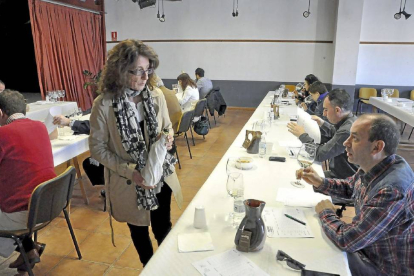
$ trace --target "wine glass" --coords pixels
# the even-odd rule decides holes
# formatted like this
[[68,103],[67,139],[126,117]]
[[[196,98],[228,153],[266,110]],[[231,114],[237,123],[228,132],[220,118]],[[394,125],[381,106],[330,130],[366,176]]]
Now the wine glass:
[[77,113],[76,111],[76,116],[78,120],[82,117],[83,113],[81,108],[78,108]]
[[301,93],[301,92],[304,86],[304,84],[300,83],[298,83],[295,88],[296,88],[296,90],[300,95]]
[[[232,172],[228,174],[226,189],[227,187],[227,192],[234,200],[238,197],[243,197],[244,195],[244,189],[243,174],[239,172]],[[229,216],[231,219],[234,215],[234,213],[232,212],[231,213],[230,211]]]
[[233,172],[237,172],[236,164],[238,159],[237,157],[229,157],[226,164],[226,171],[227,175],[231,174]]
[[[306,168],[312,165],[315,159],[315,158],[317,147],[316,145],[308,143],[304,143],[306,144],[302,144],[297,156],[297,160],[301,167],[305,169]],[[304,188],[305,186],[299,181],[301,180],[299,180],[291,182],[292,185],[298,188]]]
[[263,132],[266,137],[267,135],[267,134],[270,130],[271,127],[269,121],[267,120],[262,120],[260,124],[261,131]]

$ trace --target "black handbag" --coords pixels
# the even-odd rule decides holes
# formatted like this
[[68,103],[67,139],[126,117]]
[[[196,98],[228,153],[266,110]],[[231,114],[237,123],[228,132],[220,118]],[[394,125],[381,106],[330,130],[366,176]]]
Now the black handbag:
[[198,121],[194,123],[194,130],[197,134],[202,135],[207,135],[209,131],[209,124],[208,120],[205,116],[201,116],[199,120]]

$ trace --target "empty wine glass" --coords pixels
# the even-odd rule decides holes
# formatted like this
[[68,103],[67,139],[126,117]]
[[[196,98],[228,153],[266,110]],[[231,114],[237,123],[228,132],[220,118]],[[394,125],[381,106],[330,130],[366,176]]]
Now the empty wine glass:
[[[234,199],[238,197],[243,197],[244,195],[244,189],[243,174],[238,172],[231,172],[228,176],[227,180],[227,184],[226,186],[228,195],[230,195]],[[231,218],[235,215],[232,211],[230,214],[229,212],[229,217]]]
[[64,98],[66,94],[65,90],[61,90],[62,100],[63,102],[64,100]]
[[226,171],[227,175],[228,175],[233,172],[237,172],[236,163],[238,158],[236,157],[229,157],[226,164]]
[[270,131],[271,125],[270,127],[270,122],[267,120],[262,120],[260,124],[260,128],[262,132],[263,132],[266,137],[268,135],[266,134]]
[[78,120],[82,117],[83,113],[81,108],[78,108],[77,113],[76,111],[76,116],[78,119]]
[[[297,160],[301,167],[305,169],[306,168],[312,165],[315,159],[317,147],[316,145],[308,143],[304,143],[306,144],[302,144],[297,156]],[[298,188],[303,188],[306,186],[299,181],[301,180],[299,180],[291,182],[292,185]]]
[[296,91],[300,94],[302,94],[302,92],[301,92],[304,87],[304,84],[302,83],[298,83],[296,86]]

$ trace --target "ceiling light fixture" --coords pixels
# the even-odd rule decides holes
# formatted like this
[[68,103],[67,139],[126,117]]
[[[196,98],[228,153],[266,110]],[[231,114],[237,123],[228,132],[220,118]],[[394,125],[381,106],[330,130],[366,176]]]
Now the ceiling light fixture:
[[308,9],[308,10],[303,12],[303,17],[308,18],[311,13],[310,12],[310,0],[309,0]]
[[[232,16],[234,17],[238,17],[239,13],[238,12],[238,0],[233,0],[233,9]],[[234,7],[235,8],[236,5],[236,11],[235,11]]]
[[407,0],[405,0],[404,7],[402,10],[402,0],[400,2],[400,11],[398,13],[394,14],[394,18],[397,20],[399,20],[401,17],[401,15],[404,15],[406,20],[412,15],[410,14],[408,14],[405,10]]

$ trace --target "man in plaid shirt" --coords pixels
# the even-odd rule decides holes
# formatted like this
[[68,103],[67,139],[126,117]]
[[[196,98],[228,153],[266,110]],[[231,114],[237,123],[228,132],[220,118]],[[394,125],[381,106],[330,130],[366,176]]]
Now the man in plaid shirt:
[[336,215],[334,205],[328,200],[321,201],[315,208],[321,221],[324,232],[336,246],[347,252],[349,265],[352,275],[414,275],[414,205],[413,200],[414,174],[411,168],[403,158],[395,154],[399,141],[399,132],[395,122],[385,115],[376,114],[362,115],[352,124],[350,137],[344,142],[349,162],[361,166],[356,174],[346,179],[336,179],[322,178],[310,167],[306,169],[297,171],[297,177],[302,178],[314,187],[315,191],[337,197],[353,199],[355,206],[356,215],[350,224],[345,223]]

